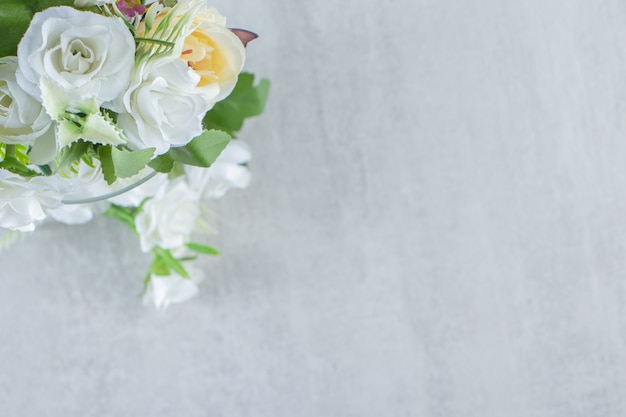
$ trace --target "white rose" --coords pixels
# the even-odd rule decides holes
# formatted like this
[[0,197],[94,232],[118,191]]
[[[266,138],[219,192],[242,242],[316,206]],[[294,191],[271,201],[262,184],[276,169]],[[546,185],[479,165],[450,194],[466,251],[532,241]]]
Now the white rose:
[[91,99],[95,99],[99,105],[115,99],[127,88],[134,64],[135,43],[132,35],[122,20],[115,17],[106,17],[93,13],[63,6],[49,8],[35,14],[25,34],[18,46],[18,56],[19,68],[17,74],[17,81],[26,92],[37,99],[42,100],[41,82],[46,80],[67,94],[70,103]]
[[68,183],[58,177],[41,177],[25,178],[5,170],[0,170],[0,227],[24,232],[33,231],[37,223],[45,219],[47,210],[61,205],[62,195],[71,187]]
[[183,302],[195,296],[198,292],[198,288],[197,284],[204,279],[202,271],[192,267],[185,267],[190,277],[188,280],[173,272],[170,276],[162,276],[152,275],[143,299],[145,305],[154,304],[157,309],[166,309],[170,304]]
[[251,175],[248,167],[244,165],[250,161],[251,157],[251,153],[247,144],[240,140],[232,140],[222,152],[217,159],[208,169],[187,165],[184,167],[186,176],[191,188],[197,191],[205,198],[220,198],[231,188],[246,188],[249,184],[251,179]]
[[50,128],[52,121],[41,104],[26,93],[16,82],[17,57],[6,57],[0,59],[0,142],[11,144],[32,144],[34,140],[42,136]]
[[153,69],[148,74],[142,74],[143,69],[139,69],[131,86],[123,98],[125,112],[119,114],[117,122],[119,127],[123,130],[128,140],[128,145],[135,149],[156,148],[155,154],[159,155],[168,151],[171,146],[183,146],[202,133],[202,120],[208,108],[207,104],[203,97],[195,88],[199,77],[180,60],[174,60]]
[[142,210],[135,219],[136,228],[140,238],[141,247],[144,252],[148,252],[156,246],[168,249],[174,249],[182,246],[188,241],[195,228],[200,215],[199,195],[191,189],[182,176],[162,186],[154,197],[146,202]]

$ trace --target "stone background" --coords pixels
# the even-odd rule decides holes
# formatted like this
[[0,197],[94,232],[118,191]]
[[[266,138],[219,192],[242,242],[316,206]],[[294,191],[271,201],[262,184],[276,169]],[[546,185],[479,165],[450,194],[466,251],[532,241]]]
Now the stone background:
[[620,0],[420,0],[360,1],[215,0],[231,25],[259,31],[261,38],[250,45],[247,68],[274,81],[266,115],[248,123],[242,137],[252,145],[254,182],[246,192],[234,191],[214,206],[219,234],[212,239],[224,256],[202,263],[209,276],[196,299],[162,313],[143,307],[137,295],[149,261],[125,227],[105,218],[81,227],[49,225],[0,255],[0,416],[140,416],[317,417],[322,416],[597,417],[626,416],[626,3]]

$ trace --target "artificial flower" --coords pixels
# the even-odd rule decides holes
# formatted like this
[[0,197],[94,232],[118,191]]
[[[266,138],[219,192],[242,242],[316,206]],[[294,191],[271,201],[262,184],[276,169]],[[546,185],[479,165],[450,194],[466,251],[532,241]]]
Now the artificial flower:
[[24,92],[16,81],[17,57],[0,58],[0,142],[8,144],[32,144],[34,140],[40,137],[48,131],[51,125],[52,121],[40,102]]
[[159,155],[168,151],[171,146],[184,146],[203,131],[202,120],[208,108],[203,96],[195,89],[199,77],[178,59],[152,69],[150,73],[144,74],[140,68],[131,86],[125,95],[123,100],[125,111],[119,115],[117,122],[119,127],[124,131],[128,141],[128,146],[135,149],[155,148],[155,154]]
[[[181,60],[199,76],[197,87],[204,97],[210,108],[216,102],[223,99],[232,92],[245,62],[245,49],[243,43],[230,29],[226,28],[226,19],[215,8],[207,7],[206,2],[195,0],[189,0],[185,3],[181,2],[176,8],[165,7],[155,16],[152,32],[144,34],[145,25],[140,26],[139,33],[145,37],[155,36],[158,25],[167,18],[176,23],[185,16],[192,14],[187,30],[180,37],[175,39],[176,45],[173,51]],[[176,17],[171,19],[173,13]]]
[[[213,231],[206,221],[205,199],[219,198],[232,188],[246,188],[250,182],[250,150],[244,142],[231,140],[246,118],[262,113],[269,84],[266,79],[255,85],[252,74],[240,75],[245,61],[245,45],[257,35],[241,29],[227,30],[225,18],[203,0],[73,0],[74,7],[52,5],[58,1],[37,2],[36,12],[19,43],[17,39],[3,50],[18,55],[0,57],[0,229],[14,235],[33,230],[47,218],[69,224],[86,223],[99,214],[121,221],[138,236],[141,249],[154,257],[145,284],[145,302],[161,309],[196,295],[203,273],[188,265],[200,255],[216,256],[218,251],[194,239]],[[11,35],[16,25],[9,21],[0,28]],[[0,5],[0,14],[14,12],[13,7]],[[222,106],[209,112],[218,100],[225,100]],[[237,84],[237,94],[227,98]]]
[[18,46],[18,62],[17,81],[26,92],[38,100],[42,99],[41,81],[47,80],[67,94],[71,104],[93,98],[100,105],[107,106],[107,102],[114,100],[127,88],[134,65],[135,42],[129,30],[122,20],[62,6],[49,8],[35,14],[24,36]]
[[200,215],[200,198],[198,193],[191,189],[182,176],[162,186],[154,197],[146,202],[135,220],[136,229],[139,236],[141,248],[145,253],[157,246],[166,249],[174,249],[183,246],[189,239],[194,230]]
[[151,275],[143,300],[145,305],[153,304],[158,309],[166,309],[170,304],[183,302],[195,296],[198,292],[198,285],[204,278],[202,271],[193,267],[186,267],[190,278],[185,278],[174,272],[167,276]]
[[221,100],[231,93],[245,62],[245,50],[241,40],[226,27],[226,19],[214,8],[205,8],[195,15],[191,33],[186,36],[180,58],[200,76],[198,87],[211,105],[216,102]]
[[37,223],[45,219],[47,210],[61,206],[62,196],[70,190],[71,186],[68,182],[56,177],[41,177],[25,178],[0,168],[0,227],[25,232],[33,231]]

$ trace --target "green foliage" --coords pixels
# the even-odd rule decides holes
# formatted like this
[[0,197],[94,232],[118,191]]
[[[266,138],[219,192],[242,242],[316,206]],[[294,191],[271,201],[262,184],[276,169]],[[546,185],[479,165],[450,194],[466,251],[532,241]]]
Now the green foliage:
[[175,161],[182,164],[204,167],[210,167],[230,141],[231,137],[228,133],[216,130],[209,130],[204,132],[186,145],[181,147],[172,148],[165,154],[161,155],[153,160],[148,166],[159,172],[168,173],[173,169]]
[[136,151],[122,150],[108,145],[98,147],[98,154],[101,164],[103,175],[107,183],[110,185],[118,178],[127,178],[137,174],[149,163],[154,152],[154,148],[150,148]]
[[31,177],[38,176],[38,173],[26,167],[21,163],[14,157],[5,157],[5,159],[0,162],[0,169],[4,169],[23,177]]
[[19,0],[4,0],[0,12],[0,28],[2,28],[3,36],[0,37],[0,56],[8,56],[17,54],[17,45],[25,32],[34,14],[28,2]]
[[153,262],[150,268],[150,274],[152,274],[158,276],[169,276],[171,272],[170,273],[170,269],[165,262],[160,256],[155,256],[153,260]]
[[6,145],[9,147],[14,146],[15,151],[14,155],[16,160],[23,165],[26,166],[30,163],[30,158],[29,160],[28,153],[29,149],[28,146],[24,145]]
[[173,160],[184,164],[202,167],[210,167],[213,162],[218,158],[223,149],[227,146],[231,139],[230,135],[222,131],[214,130],[203,131],[201,135],[195,138],[185,146],[171,149],[168,153]]
[[174,166],[174,161],[167,153],[162,155],[161,155],[151,161],[148,165],[149,166],[156,171],[162,173],[167,173],[171,172]]
[[120,206],[113,204],[111,204],[109,208],[103,213],[103,215],[117,220],[125,224],[136,234],[135,219],[136,215],[138,211],[137,209]]
[[217,255],[219,255],[219,251],[212,247],[198,243],[192,242],[186,244],[186,247],[191,250],[200,254],[216,256]]
[[23,145],[14,145],[0,144],[0,153],[3,159],[0,163],[0,169],[4,169],[24,177],[32,177],[40,175],[27,167],[28,163],[27,148]]
[[115,174],[115,169],[112,158],[112,146],[99,146],[97,150],[98,157],[101,163],[101,167],[105,181],[110,185],[118,178]]
[[80,140],[73,143],[67,147],[62,150],[59,159],[57,171],[63,170],[65,168],[78,161],[91,149],[93,145],[84,141]]
[[[153,255],[156,261],[153,264],[157,263],[160,273],[156,275],[169,275],[169,271],[173,271],[182,277],[188,279],[191,277],[189,275],[182,265],[181,261],[175,258],[169,250],[164,249],[160,247],[156,247],[153,251]],[[163,273],[166,271],[166,267],[168,273]]]
[[241,129],[244,123],[245,119],[259,115],[263,112],[268,95],[270,84],[269,80],[265,79],[260,80],[257,86],[254,85],[254,75],[249,73],[241,73],[236,86],[232,93],[222,101],[217,103],[206,115],[203,121],[204,129],[213,129],[225,131],[232,136]]
[[157,10],[150,8],[147,18],[147,21],[152,30],[148,31],[144,37],[134,38],[137,42],[137,47],[135,59],[138,63],[171,55],[175,45],[175,41],[184,35],[187,25],[192,21],[195,11],[199,10],[199,4],[188,9],[186,4],[175,1],[166,1],[163,2],[172,5],[172,9],[159,20],[158,24],[154,27],[154,16],[152,13]]
[[0,37],[0,56],[13,56],[17,54],[17,46],[23,35],[27,29],[33,16],[36,12],[52,6],[66,5],[70,6],[73,5],[73,0],[2,0],[2,6],[0,10],[0,32],[3,34]]
[[127,178],[137,174],[146,166],[151,159],[154,153],[154,148],[150,148],[134,151],[121,150],[114,147],[112,150],[112,158],[116,176],[120,178]]

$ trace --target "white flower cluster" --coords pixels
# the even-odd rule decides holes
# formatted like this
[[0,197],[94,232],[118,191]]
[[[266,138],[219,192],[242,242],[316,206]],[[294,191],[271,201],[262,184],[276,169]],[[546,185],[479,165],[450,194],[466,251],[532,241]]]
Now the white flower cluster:
[[[82,204],[64,204],[69,196],[101,196],[123,190],[153,172],[151,168],[135,169],[121,165],[148,151],[146,162],[170,158],[169,152],[187,146],[204,132],[203,120],[210,109],[233,91],[245,61],[245,51],[243,42],[225,26],[225,19],[203,0],[180,0],[172,7],[166,7],[160,1],[114,0],[75,0],[75,7],[49,7],[35,14],[17,48],[17,55],[0,58],[0,228],[28,232],[48,217],[69,224],[85,223],[114,205],[133,209],[133,226],[144,252],[168,251],[162,258],[166,265],[170,253],[183,258],[194,232],[203,227],[203,201],[220,197],[230,188],[245,188],[251,179],[247,166],[251,155],[247,145],[239,140],[230,141],[211,165],[193,166],[172,157],[173,172],[162,170],[153,178],[129,191],[109,199]],[[160,257],[147,285],[146,295],[160,308],[188,298],[197,292],[196,284],[202,279],[202,272],[190,267],[185,273],[174,266],[165,269],[168,273],[157,273]]]
[[[249,162],[251,156],[248,147],[244,142],[238,140],[230,143],[217,160],[209,169],[186,166],[187,175],[168,181],[163,173],[130,192],[121,195],[113,200],[118,204],[132,206],[139,200],[147,200],[134,222],[140,238],[141,249],[146,253],[157,247],[168,249],[182,255],[186,255],[185,244],[191,241],[193,233],[207,227],[202,216],[203,202],[223,196],[226,191],[232,188],[246,188],[251,180],[249,170],[243,165]],[[167,280],[157,276],[152,277],[144,300],[153,300],[158,308],[166,307],[170,302],[179,302],[188,299],[183,294],[191,297],[197,293],[196,284],[203,280],[203,271],[193,268],[189,270],[190,279],[186,279],[175,273],[170,274]]]

